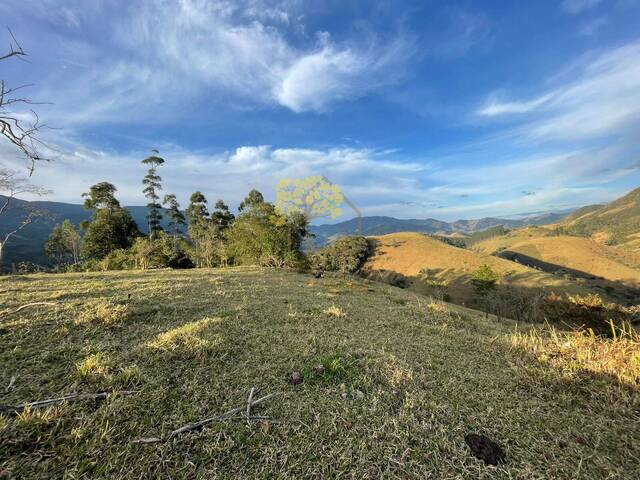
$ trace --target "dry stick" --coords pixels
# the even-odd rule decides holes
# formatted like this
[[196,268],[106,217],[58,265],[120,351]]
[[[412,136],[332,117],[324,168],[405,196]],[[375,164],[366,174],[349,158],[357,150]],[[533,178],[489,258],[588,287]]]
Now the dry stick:
[[6,406],[0,405],[0,412],[16,414],[26,409],[36,408],[40,408],[65,402],[73,402],[85,400],[104,400],[110,395],[114,394],[121,395],[129,395],[139,392],[137,391],[115,391],[113,392],[87,393],[73,394],[62,397],[38,401],[11,406]]
[[255,389],[253,386],[250,390],[247,402],[246,412],[246,416],[248,420],[250,416],[251,407],[252,405],[252,401]]
[[[148,437],[139,439],[133,442],[135,443],[148,444],[166,442],[183,433],[201,428],[210,423],[232,419],[234,415],[245,410],[245,406],[235,408],[217,416],[212,417],[196,422],[187,424],[171,432],[166,437]],[[261,403],[269,399],[278,394],[278,392],[264,396],[248,404],[251,406]]]
[[13,374],[9,382],[9,383],[5,388],[4,392],[7,393],[13,388],[16,380],[16,376],[14,375]]
[[0,317],[2,316],[6,316],[17,313],[26,308],[34,306],[46,305],[47,306],[54,306],[59,304],[56,302],[32,302],[34,303],[29,303],[21,306],[16,309],[17,310],[11,311],[5,311],[0,313]]

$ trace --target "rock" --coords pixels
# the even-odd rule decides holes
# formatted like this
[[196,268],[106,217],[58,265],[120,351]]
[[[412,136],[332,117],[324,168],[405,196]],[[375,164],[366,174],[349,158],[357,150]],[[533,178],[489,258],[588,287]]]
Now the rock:
[[313,367],[314,372],[318,375],[324,375],[325,371],[326,371],[325,367],[321,364],[318,364]]
[[505,453],[500,445],[483,435],[475,434],[472,433],[465,436],[465,442],[470,448],[475,457],[484,461],[488,465],[497,465],[506,461]]
[[295,372],[293,373],[292,373],[288,380],[291,385],[298,385],[302,383],[303,382],[303,378],[300,372]]

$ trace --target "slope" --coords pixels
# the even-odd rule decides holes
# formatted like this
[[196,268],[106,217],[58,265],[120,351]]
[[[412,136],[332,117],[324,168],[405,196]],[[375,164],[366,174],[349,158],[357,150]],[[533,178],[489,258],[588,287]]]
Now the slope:
[[[348,277],[328,277],[316,280],[308,275],[272,270],[243,269],[40,275],[0,278],[0,304],[13,312],[18,306],[35,301],[59,302],[53,306],[35,306],[1,317],[0,381],[3,389],[15,373],[16,381],[0,401],[4,405],[80,392],[134,390],[130,396],[113,395],[104,402],[75,402],[0,418],[0,471],[5,478],[58,478],[375,478],[574,479],[578,470],[582,478],[631,478],[640,468],[637,452],[640,425],[633,421],[639,396],[636,384],[622,383],[588,365],[572,361],[568,370],[547,361],[543,363],[513,340],[514,324],[448,305],[434,311],[412,292]],[[264,418],[213,422],[198,431],[184,433],[167,442],[150,445],[135,443],[136,438],[163,435],[176,428],[245,405],[250,387],[260,389],[255,395],[280,394],[250,411]],[[497,469],[473,458],[463,438],[470,432],[484,433],[503,445],[508,461]],[[302,383],[294,386],[286,381],[295,370],[304,374]]]
[[628,194],[598,209],[589,211],[576,218],[571,218],[562,225],[569,234],[587,236],[594,238],[600,243],[619,245],[624,244],[636,249],[640,247],[638,240],[640,232],[640,187]]

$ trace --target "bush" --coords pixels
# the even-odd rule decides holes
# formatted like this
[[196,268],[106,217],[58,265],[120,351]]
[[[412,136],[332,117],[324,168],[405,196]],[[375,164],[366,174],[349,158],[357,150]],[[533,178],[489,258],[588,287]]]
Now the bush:
[[312,268],[319,270],[332,271],[339,271],[345,273],[353,273],[359,270],[370,255],[370,245],[366,238],[361,236],[346,236],[338,239],[329,246],[321,249],[311,255],[310,261]]

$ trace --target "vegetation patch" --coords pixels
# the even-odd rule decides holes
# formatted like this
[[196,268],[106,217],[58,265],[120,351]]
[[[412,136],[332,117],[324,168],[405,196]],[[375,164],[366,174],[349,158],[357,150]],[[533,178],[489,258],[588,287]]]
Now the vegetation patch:
[[302,377],[306,383],[352,383],[362,375],[363,371],[362,360],[352,355],[340,353],[335,353],[329,355],[315,358],[302,369]]
[[126,321],[131,315],[131,310],[128,304],[119,303],[109,299],[100,299],[88,303],[76,319],[76,324],[97,324],[114,325]]

